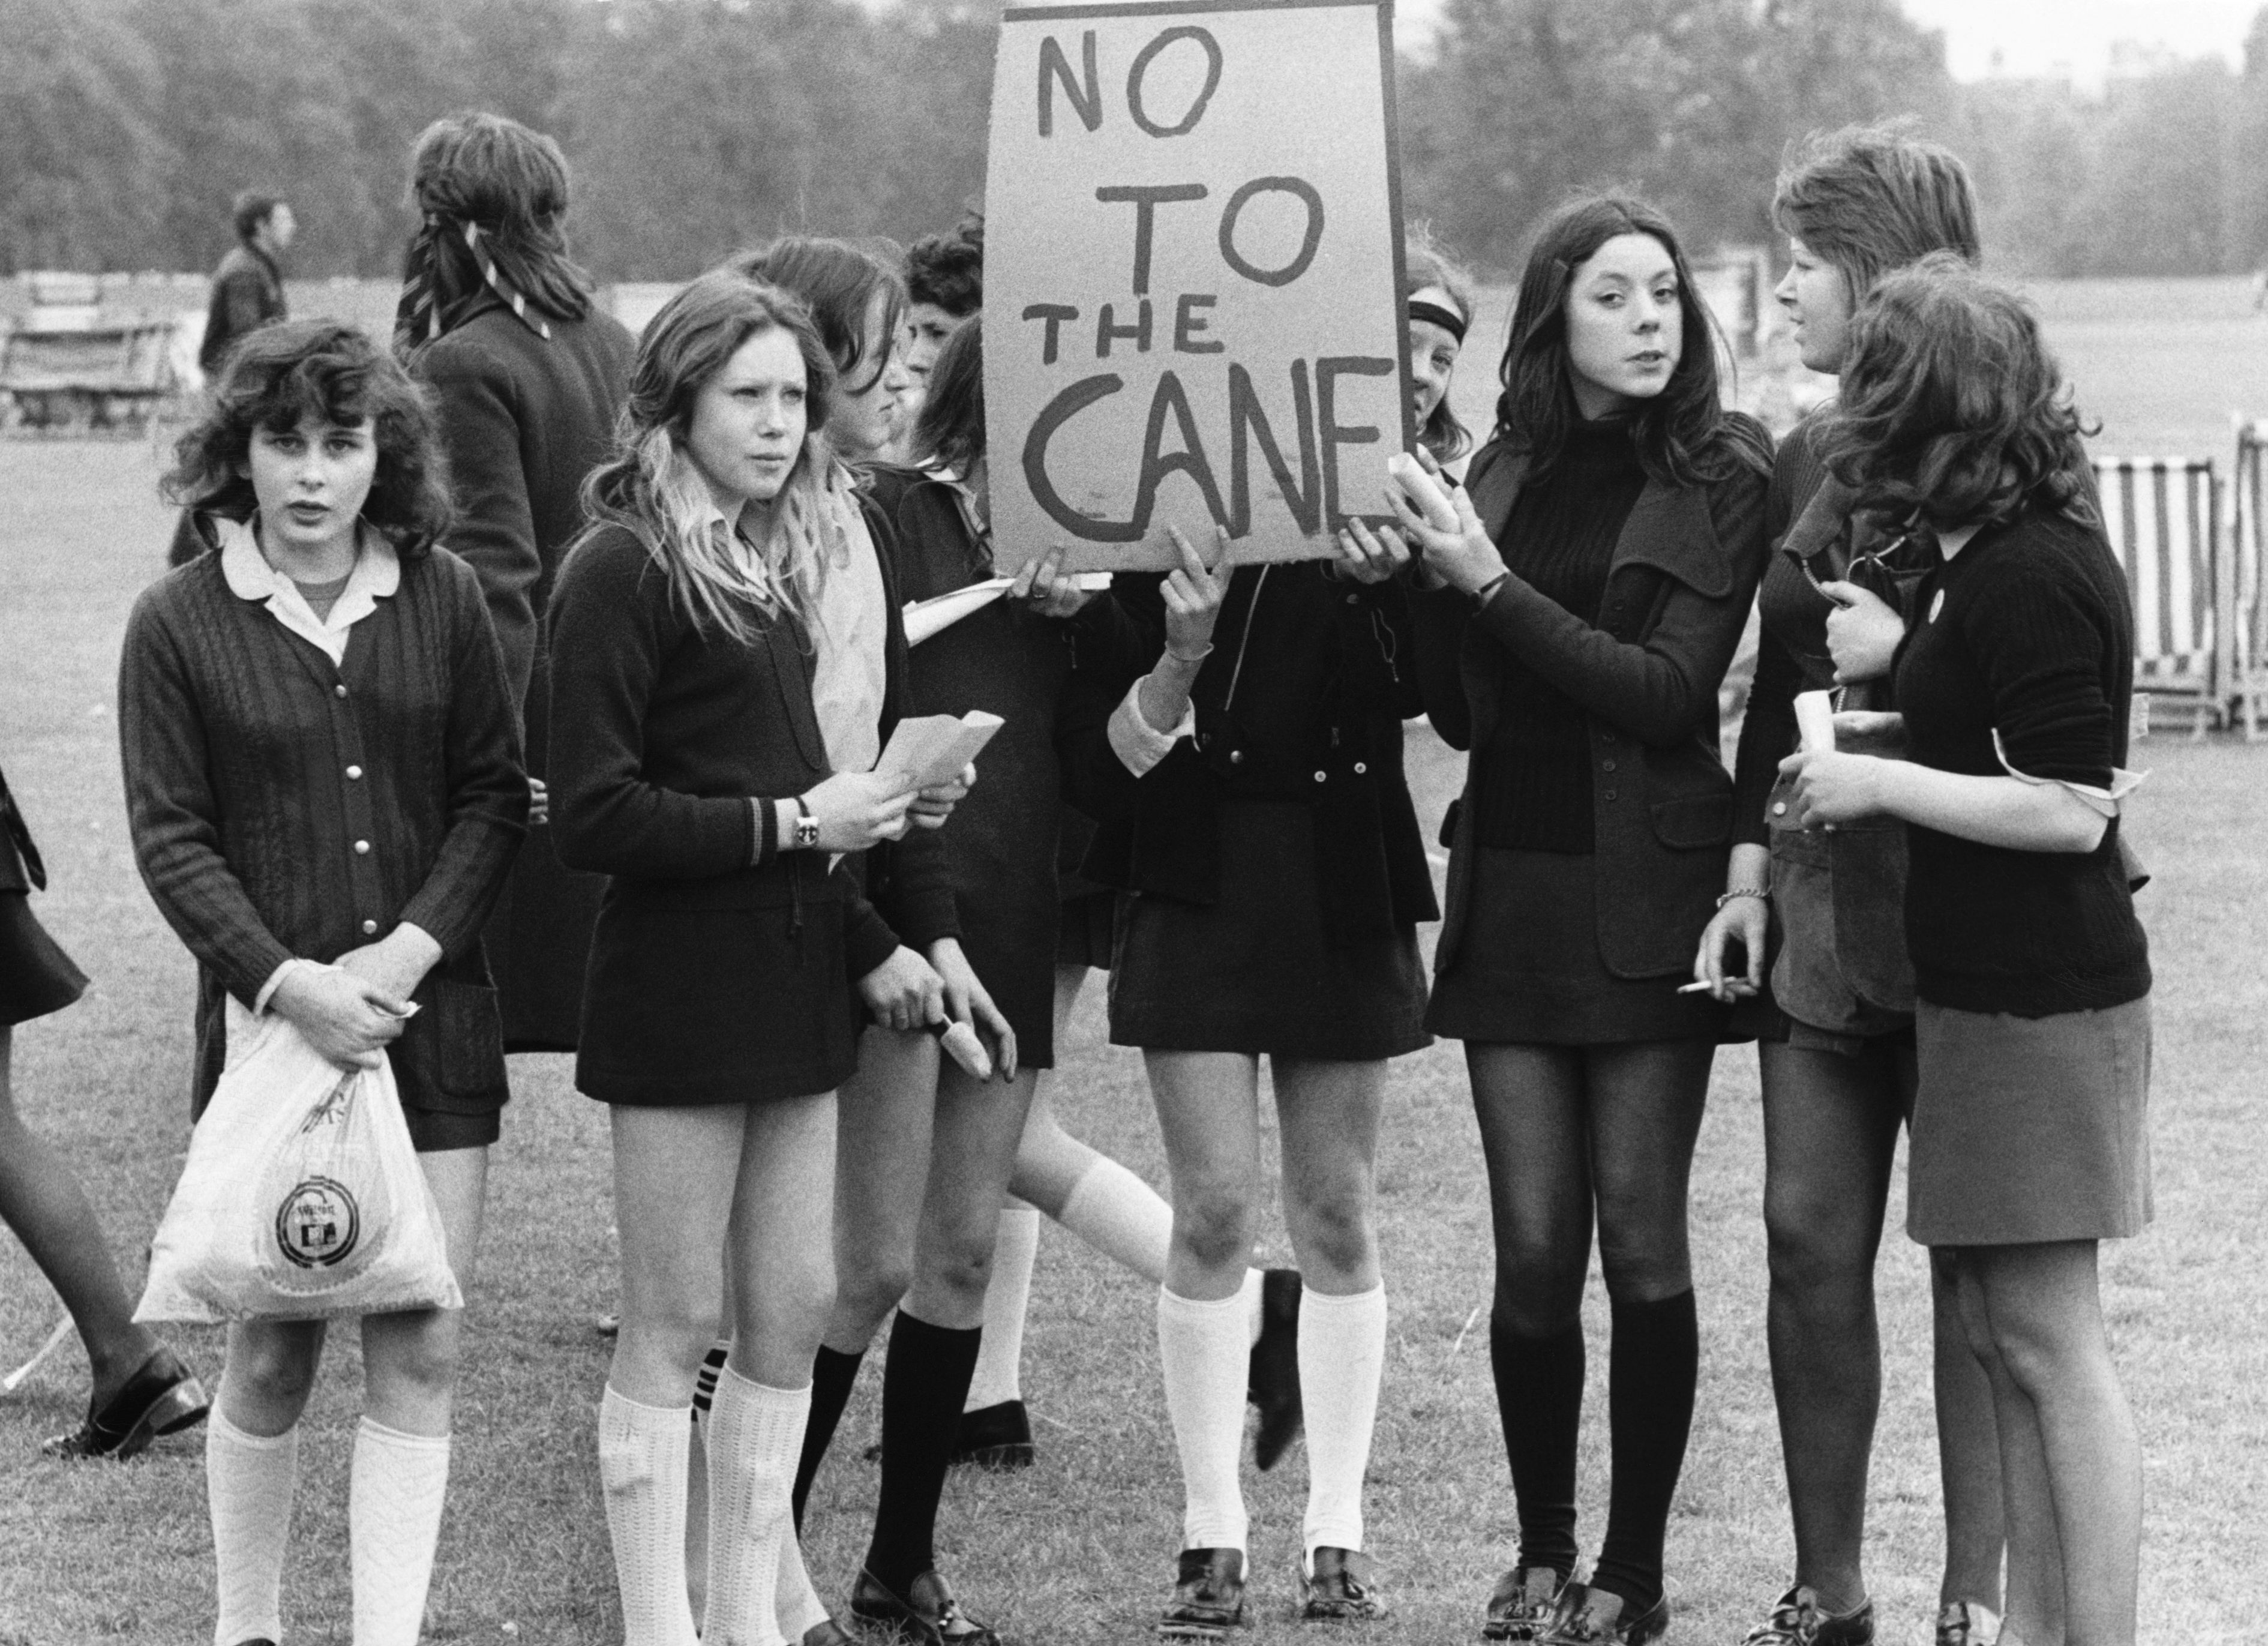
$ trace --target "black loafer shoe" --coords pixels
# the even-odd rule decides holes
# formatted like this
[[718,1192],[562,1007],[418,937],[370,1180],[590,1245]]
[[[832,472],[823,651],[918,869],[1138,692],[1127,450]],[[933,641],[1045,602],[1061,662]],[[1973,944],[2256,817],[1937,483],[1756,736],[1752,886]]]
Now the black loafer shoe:
[[1557,1613],[1548,1629],[1538,1637],[1539,1646],[1645,1646],[1665,1633],[1670,1613],[1667,1595],[1642,1613],[1629,1616],[1623,1598],[1611,1592],[1571,1582],[1564,1588]]
[[47,1441],[41,1449],[47,1455],[68,1460],[108,1457],[123,1461],[140,1453],[158,1436],[174,1433],[204,1420],[210,1406],[201,1386],[168,1347],[159,1347],[99,1412],[91,1407],[85,1421],[77,1429]]
[[1482,1635],[1484,1641],[1530,1642],[1536,1641],[1553,1619],[1567,1579],[1550,1565],[1519,1565],[1502,1575],[1488,1601]]
[[1298,1362],[1297,1332],[1303,1281],[1296,1269],[1270,1269],[1263,1273],[1261,1332],[1249,1354],[1248,1399],[1260,1412],[1255,1441],[1255,1464],[1263,1472],[1271,1469],[1302,1430],[1303,1414]]
[[1020,1399],[963,1413],[960,1419],[950,1461],[954,1465],[970,1464],[987,1472],[1014,1472],[1032,1467],[1036,1458],[1027,1408]]
[[1742,1646],[1872,1646],[1874,1635],[1874,1606],[1870,1598],[1847,1613],[1827,1613],[1819,1607],[1815,1592],[1807,1585],[1797,1584],[1786,1592],[1775,1605],[1766,1620],[1746,1636]]
[[1174,1592],[1158,1625],[1158,1635],[1167,1640],[1213,1642],[1222,1639],[1233,1628],[1249,1627],[1244,1606],[1244,1552],[1227,1548],[1197,1548],[1182,1550],[1178,1556]]
[[908,1642],[911,1646],[1000,1646],[999,1638],[990,1626],[963,1612],[943,1577],[932,1568],[915,1577],[902,1598],[862,1568],[853,1590],[849,1610],[862,1633],[885,1641]]
[[1312,1573],[1301,1570],[1302,1619],[1309,1621],[1365,1620],[1380,1619],[1387,1615],[1372,1582],[1372,1564],[1362,1552],[1322,1545],[1311,1554]]

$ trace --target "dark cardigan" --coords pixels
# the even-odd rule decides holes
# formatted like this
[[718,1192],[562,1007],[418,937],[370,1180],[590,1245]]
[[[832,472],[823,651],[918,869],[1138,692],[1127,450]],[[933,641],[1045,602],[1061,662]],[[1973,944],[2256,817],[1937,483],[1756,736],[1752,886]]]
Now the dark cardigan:
[[[1609,972],[1630,978],[1686,971],[1722,883],[1732,830],[1731,780],[1718,753],[1718,689],[1738,644],[1764,561],[1765,477],[1745,468],[1710,486],[1675,487],[1649,479],[1616,542],[1603,604],[1594,622],[1570,612],[1511,576],[1483,608],[1454,589],[1412,596],[1425,708],[1446,742],[1462,749],[1487,742],[1498,712],[1498,682],[1488,653],[1467,641],[1475,625],[1587,708],[1592,766],[1599,950]],[[1476,808],[1461,801],[1444,826],[1453,848],[1444,926],[1434,958],[1437,974],[1452,965],[1466,932]],[[1525,459],[1494,443],[1476,456],[1468,483],[1473,504],[1494,539],[1502,535],[1524,473]]]
[[[1082,871],[1104,886],[1207,906],[1219,900],[1219,808],[1237,799],[1301,800],[1314,808],[1319,898],[1327,939],[1342,948],[1394,935],[1439,914],[1421,836],[1403,771],[1403,720],[1419,712],[1408,604],[1401,579],[1373,586],[1331,579],[1319,561],[1238,568],[1214,629],[1214,648],[1192,684],[1197,731],[1138,780],[1108,745],[1107,722],[1139,669],[1156,660],[1165,637],[1160,577],[1122,574],[1113,588],[1143,663],[1130,668],[1119,658],[1082,668],[1064,735],[1067,785],[1073,803],[1101,823]],[[1231,705],[1240,657],[1246,674]]]
[[342,665],[228,587],[219,554],[209,554],[146,588],[130,614],[121,664],[119,726],[136,860],[160,912],[200,962],[194,1108],[200,1112],[219,1079],[225,1056],[225,993],[250,1007],[275,970],[293,956],[328,962],[410,922],[433,936],[446,956],[415,995],[423,1009],[393,1045],[393,1064],[405,1106],[443,1112],[493,1109],[505,1081],[499,1028],[479,935],[524,828],[529,798],[500,657],[473,572],[451,553],[402,559],[399,590],[353,626]]
[[[541,338],[484,288],[451,314],[449,330],[415,357],[412,370],[435,391],[459,517],[447,543],[478,572],[504,652],[515,703],[522,705],[528,769],[539,779],[549,772],[549,673],[543,659],[543,619],[562,557],[585,521],[578,491],[584,477],[609,451],[634,349],[629,332],[602,310],[574,321],[550,320],[551,338]],[[485,934],[504,1014],[507,1044],[513,1050],[573,1049],[585,964],[601,888],[599,877],[570,874],[560,863],[548,829],[533,830]]]

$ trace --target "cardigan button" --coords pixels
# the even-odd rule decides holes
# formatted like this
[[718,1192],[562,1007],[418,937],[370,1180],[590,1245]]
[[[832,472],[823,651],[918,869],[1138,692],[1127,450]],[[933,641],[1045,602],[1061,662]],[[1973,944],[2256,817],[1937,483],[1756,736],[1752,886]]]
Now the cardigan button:
[[1608,758],[1602,762],[1603,770],[1608,772],[1615,772],[1617,768],[1617,763],[1613,758]]
[[374,934],[378,929],[378,924],[375,919],[365,919],[361,924],[361,930],[366,935]]
[[1327,781],[1327,773],[1323,771],[1318,770],[1314,774],[1314,780],[1319,784]]
[[1608,744],[1613,744],[1617,741],[1616,734],[1609,730],[1601,732],[1602,741]]
[[335,685],[335,696],[340,698],[345,698],[348,695],[348,689],[342,683]]
[[353,849],[357,855],[367,855],[371,849],[370,843],[365,839],[358,839],[353,843]]
[[1362,762],[1356,762],[1351,769],[1356,775],[1366,775],[1366,764]]
[[1345,597],[1345,603],[1351,605],[1359,604],[1359,596],[1353,593],[1349,593]]
[[1608,788],[1604,793],[1604,799],[1610,803],[1617,799],[1617,791],[1613,788]]
[[363,775],[363,769],[357,764],[350,764],[345,769],[345,776],[350,780],[359,780]]
[[1240,749],[1233,749],[1229,754],[1228,758],[1229,762],[1233,766],[1243,764],[1245,757],[1244,750]]

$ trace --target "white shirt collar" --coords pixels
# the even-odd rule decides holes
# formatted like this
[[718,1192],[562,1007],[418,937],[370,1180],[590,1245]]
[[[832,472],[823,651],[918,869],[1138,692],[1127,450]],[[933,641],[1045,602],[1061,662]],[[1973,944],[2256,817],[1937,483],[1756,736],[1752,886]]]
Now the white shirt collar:
[[291,579],[271,565],[260,550],[254,524],[219,519],[221,567],[227,587],[240,599],[261,602],[281,624],[323,650],[336,666],[342,661],[351,626],[374,611],[376,600],[393,596],[400,588],[400,560],[391,543],[365,523],[359,529],[358,551],[345,587],[326,617],[318,617]]

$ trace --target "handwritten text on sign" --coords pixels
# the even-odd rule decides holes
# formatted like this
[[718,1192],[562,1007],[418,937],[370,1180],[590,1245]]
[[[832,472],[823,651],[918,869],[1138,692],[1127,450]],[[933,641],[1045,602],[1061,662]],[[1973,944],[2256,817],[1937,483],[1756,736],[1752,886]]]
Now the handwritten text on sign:
[[1215,521],[1227,527],[1238,561],[1295,559],[1331,553],[1330,533],[1350,515],[1382,519],[1385,458],[1408,442],[1410,395],[1398,295],[1401,230],[1389,135],[1390,30],[1379,3],[1009,7],[1005,15],[993,100],[987,204],[986,383],[992,513],[1004,567],[1062,543],[1074,569],[1126,569],[1175,563],[1165,528],[1175,525],[1209,557]]

